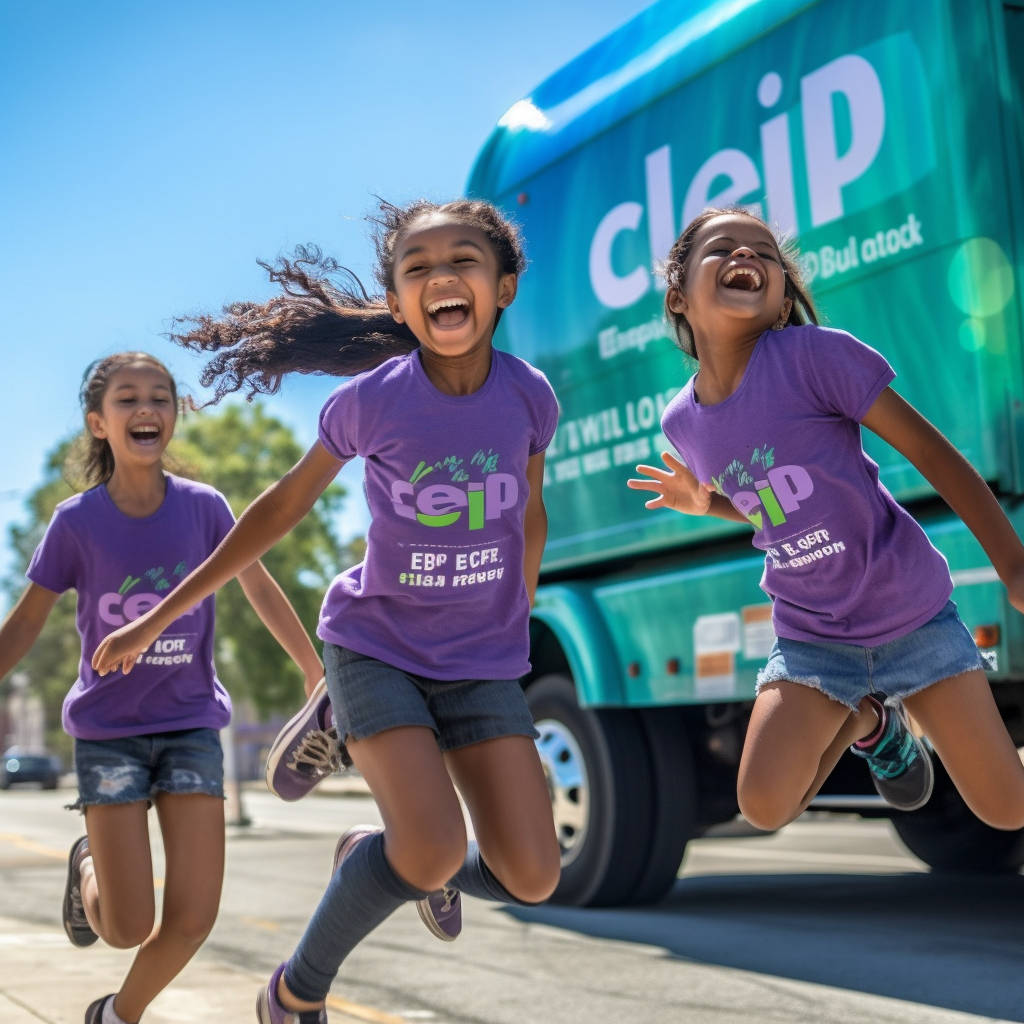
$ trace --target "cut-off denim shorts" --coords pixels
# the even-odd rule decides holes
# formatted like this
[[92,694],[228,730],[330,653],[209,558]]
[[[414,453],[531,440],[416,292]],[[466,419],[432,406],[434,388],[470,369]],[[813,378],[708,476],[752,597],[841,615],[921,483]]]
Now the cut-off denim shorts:
[[777,638],[764,668],[757,674],[757,692],[771,682],[788,681],[812,687],[856,711],[862,699],[870,693],[886,694],[888,703],[895,703],[941,680],[986,667],[970,632],[959,617],[955,604],[951,599],[935,617],[903,637],[874,647],[831,642],[808,642]]
[[378,660],[328,642],[323,645],[327,688],[339,737],[344,740],[361,740],[392,728],[407,726],[422,726],[432,729],[442,752],[501,737],[516,735],[539,738],[518,679],[441,681],[407,672]]
[[152,802],[159,792],[180,795],[202,794],[224,798],[223,754],[218,731],[211,728],[197,728],[103,740],[74,740],[74,759],[80,799],[68,809],[81,809],[88,806],[125,804],[140,801]]

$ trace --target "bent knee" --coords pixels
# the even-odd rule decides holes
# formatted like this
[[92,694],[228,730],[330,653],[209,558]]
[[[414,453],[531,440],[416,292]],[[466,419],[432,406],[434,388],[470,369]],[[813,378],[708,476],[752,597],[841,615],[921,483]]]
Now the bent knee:
[[972,806],[972,810],[979,819],[992,828],[1004,831],[1016,831],[1024,828],[1024,803],[994,803],[986,806]]
[[502,872],[499,879],[511,895],[522,902],[532,904],[545,902],[557,888],[561,872],[560,851],[556,843],[551,848],[540,851],[533,851],[517,857],[515,861],[502,866]]
[[178,913],[171,915],[165,914],[161,926],[161,934],[164,939],[170,938],[183,947],[198,949],[211,932],[216,919],[216,911],[211,912],[199,910],[193,912]]
[[466,856],[467,846],[466,832],[462,831],[452,835],[444,835],[436,833],[418,838],[410,837],[404,841],[388,842],[386,846],[388,859],[395,871],[411,886],[429,892],[437,890],[446,885],[462,866]]
[[155,915],[142,913],[132,914],[113,914],[102,914],[102,937],[107,944],[117,949],[129,949],[141,945],[152,933],[155,921]]
[[798,809],[788,801],[782,801],[777,793],[767,792],[741,788],[738,792],[738,803],[741,814],[755,828],[766,831],[775,831],[790,823],[797,815]]

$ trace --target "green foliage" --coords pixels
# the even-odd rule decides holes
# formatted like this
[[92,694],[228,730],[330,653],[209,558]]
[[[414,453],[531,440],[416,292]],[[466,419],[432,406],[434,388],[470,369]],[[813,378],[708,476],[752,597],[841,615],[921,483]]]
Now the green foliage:
[[[214,412],[190,413],[180,420],[168,452],[170,470],[208,483],[224,493],[236,515],[299,460],[304,452],[290,429],[258,405],[231,404]],[[218,594],[216,662],[219,676],[234,697],[248,698],[261,716],[295,709],[302,700],[302,676],[259,620],[234,580]],[[330,486],[307,517],[263,558],[264,564],[283,589],[312,637],[323,595],[334,574],[361,559],[364,547],[361,537],[347,546],[340,545],[332,525],[343,502],[345,491],[337,484]],[[77,676],[81,645],[75,627],[75,596],[68,592],[58,602],[37,643],[15,670],[28,672],[33,688],[43,696],[50,748],[69,756],[70,744],[60,728],[60,710],[66,692]],[[25,586],[24,571],[58,503],[74,493],[61,474],[71,441],[59,443],[47,456],[43,482],[26,500],[27,521],[10,529],[10,542],[15,555],[13,571],[2,583],[12,605]],[[0,696],[7,695],[9,683],[0,683]]]

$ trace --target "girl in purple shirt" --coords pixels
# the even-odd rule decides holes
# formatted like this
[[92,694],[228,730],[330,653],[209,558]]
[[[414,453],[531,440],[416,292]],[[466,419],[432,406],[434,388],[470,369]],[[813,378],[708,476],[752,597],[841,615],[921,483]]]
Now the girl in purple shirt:
[[776,643],[761,673],[739,769],[738,798],[743,816],[762,829],[778,829],[804,811],[847,747],[867,759],[877,791],[901,811],[919,808],[930,798],[934,773],[927,749],[908,727],[904,706],[922,728],[971,810],[994,828],[1014,830],[1024,827],[1024,770],[993,699],[979,651],[949,598],[953,587],[945,561],[918,525],[878,481],[878,467],[861,448],[861,423],[905,455],[963,520],[987,552],[1016,609],[1024,611],[1024,549],[986,483],[942,435],[889,387],[894,375],[883,357],[844,332],[820,329],[794,260],[762,221],[742,209],[705,211],[688,226],[668,256],[665,307],[681,348],[700,362],[699,371],[665,410],[662,429],[686,462],[664,452],[665,469],[641,465],[631,487],[656,493],[646,506],[730,519],[754,526],[754,544],[766,553],[762,586],[772,598]]
[[[30,583],[0,630],[0,676],[6,675],[33,645],[63,590],[77,590],[77,624],[82,640],[81,672],[64,703],[64,727],[75,738],[75,764],[87,832],[71,848],[63,911],[64,928],[73,944],[87,947],[100,938],[116,948],[140,947],[118,993],[95,1000],[86,1011],[85,1024],[132,1024],[190,960],[212,928],[218,910],[224,863],[224,813],[222,754],[218,730],[230,720],[230,699],[217,679],[213,665],[214,597],[172,615],[137,654],[133,671],[102,676],[91,666],[94,652],[108,632],[160,605],[229,532],[234,520],[225,498],[212,488],[164,472],[163,455],[175,428],[178,406],[175,383],[164,366],[146,353],[128,352],[107,357],[90,367],[81,389],[86,428],[78,447],[84,452],[77,468],[88,489],[59,505],[27,571]],[[260,563],[253,560],[238,576],[250,603],[313,686],[323,673],[319,657],[287,599]],[[161,920],[157,925],[147,811],[155,804],[167,861]]]
[[[221,349],[203,376],[222,393],[243,386],[273,393],[287,371],[356,375],[336,390],[321,413],[318,440],[299,464],[248,508],[219,549],[165,603],[103,643],[93,661],[100,672],[130,665],[168,620],[215,590],[297,524],[347,460],[362,456],[372,518],[364,562],[336,578],[324,602],[318,635],[325,641],[326,693],[316,691],[276,745],[269,775],[272,787],[288,800],[303,795],[319,775],[298,770],[311,757],[304,740],[333,727],[375,796],[385,829],[359,827],[340,837],[331,882],[295,953],[257,997],[261,1024],[326,1021],[325,999],[343,960],[359,941],[403,903],[412,901],[437,937],[453,939],[459,929],[458,890],[493,900],[531,904],[546,900],[559,880],[560,854],[532,721],[518,678],[528,669],[528,620],[547,529],[542,493],[544,451],[556,427],[557,405],[547,380],[524,362],[492,348],[492,334],[503,310],[513,301],[525,262],[516,230],[488,202],[468,201],[381,208],[377,276],[386,296],[375,301],[311,249],[270,269],[286,294],[263,304],[235,304],[222,319],[203,319],[180,341],[201,349]],[[477,840],[469,844],[456,786],[469,809]]]

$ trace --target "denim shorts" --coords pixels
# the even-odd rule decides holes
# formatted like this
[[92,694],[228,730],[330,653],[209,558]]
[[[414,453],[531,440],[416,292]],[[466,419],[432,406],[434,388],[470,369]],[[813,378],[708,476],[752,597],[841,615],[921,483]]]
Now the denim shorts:
[[361,740],[392,728],[407,726],[422,726],[433,729],[442,752],[484,741],[514,735],[539,738],[518,679],[440,681],[407,672],[378,660],[328,642],[323,645],[327,687],[339,738]]
[[757,675],[757,692],[770,683],[786,680],[815,688],[856,711],[861,700],[870,693],[883,693],[892,704],[939,681],[986,666],[969,630],[960,619],[954,602],[950,600],[935,617],[903,637],[874,647],[831,642],[808,642],[777,638],[764,668]]
[[79,800],[69,809],[80,809],[87,806],[125,804],[140,801],[152,801],[159,792],[181,795],[199,794],[223,797],[223,754],[218,731],[211,728],[198,728],[103,740],[75,740],[74,757],[79,789]]

